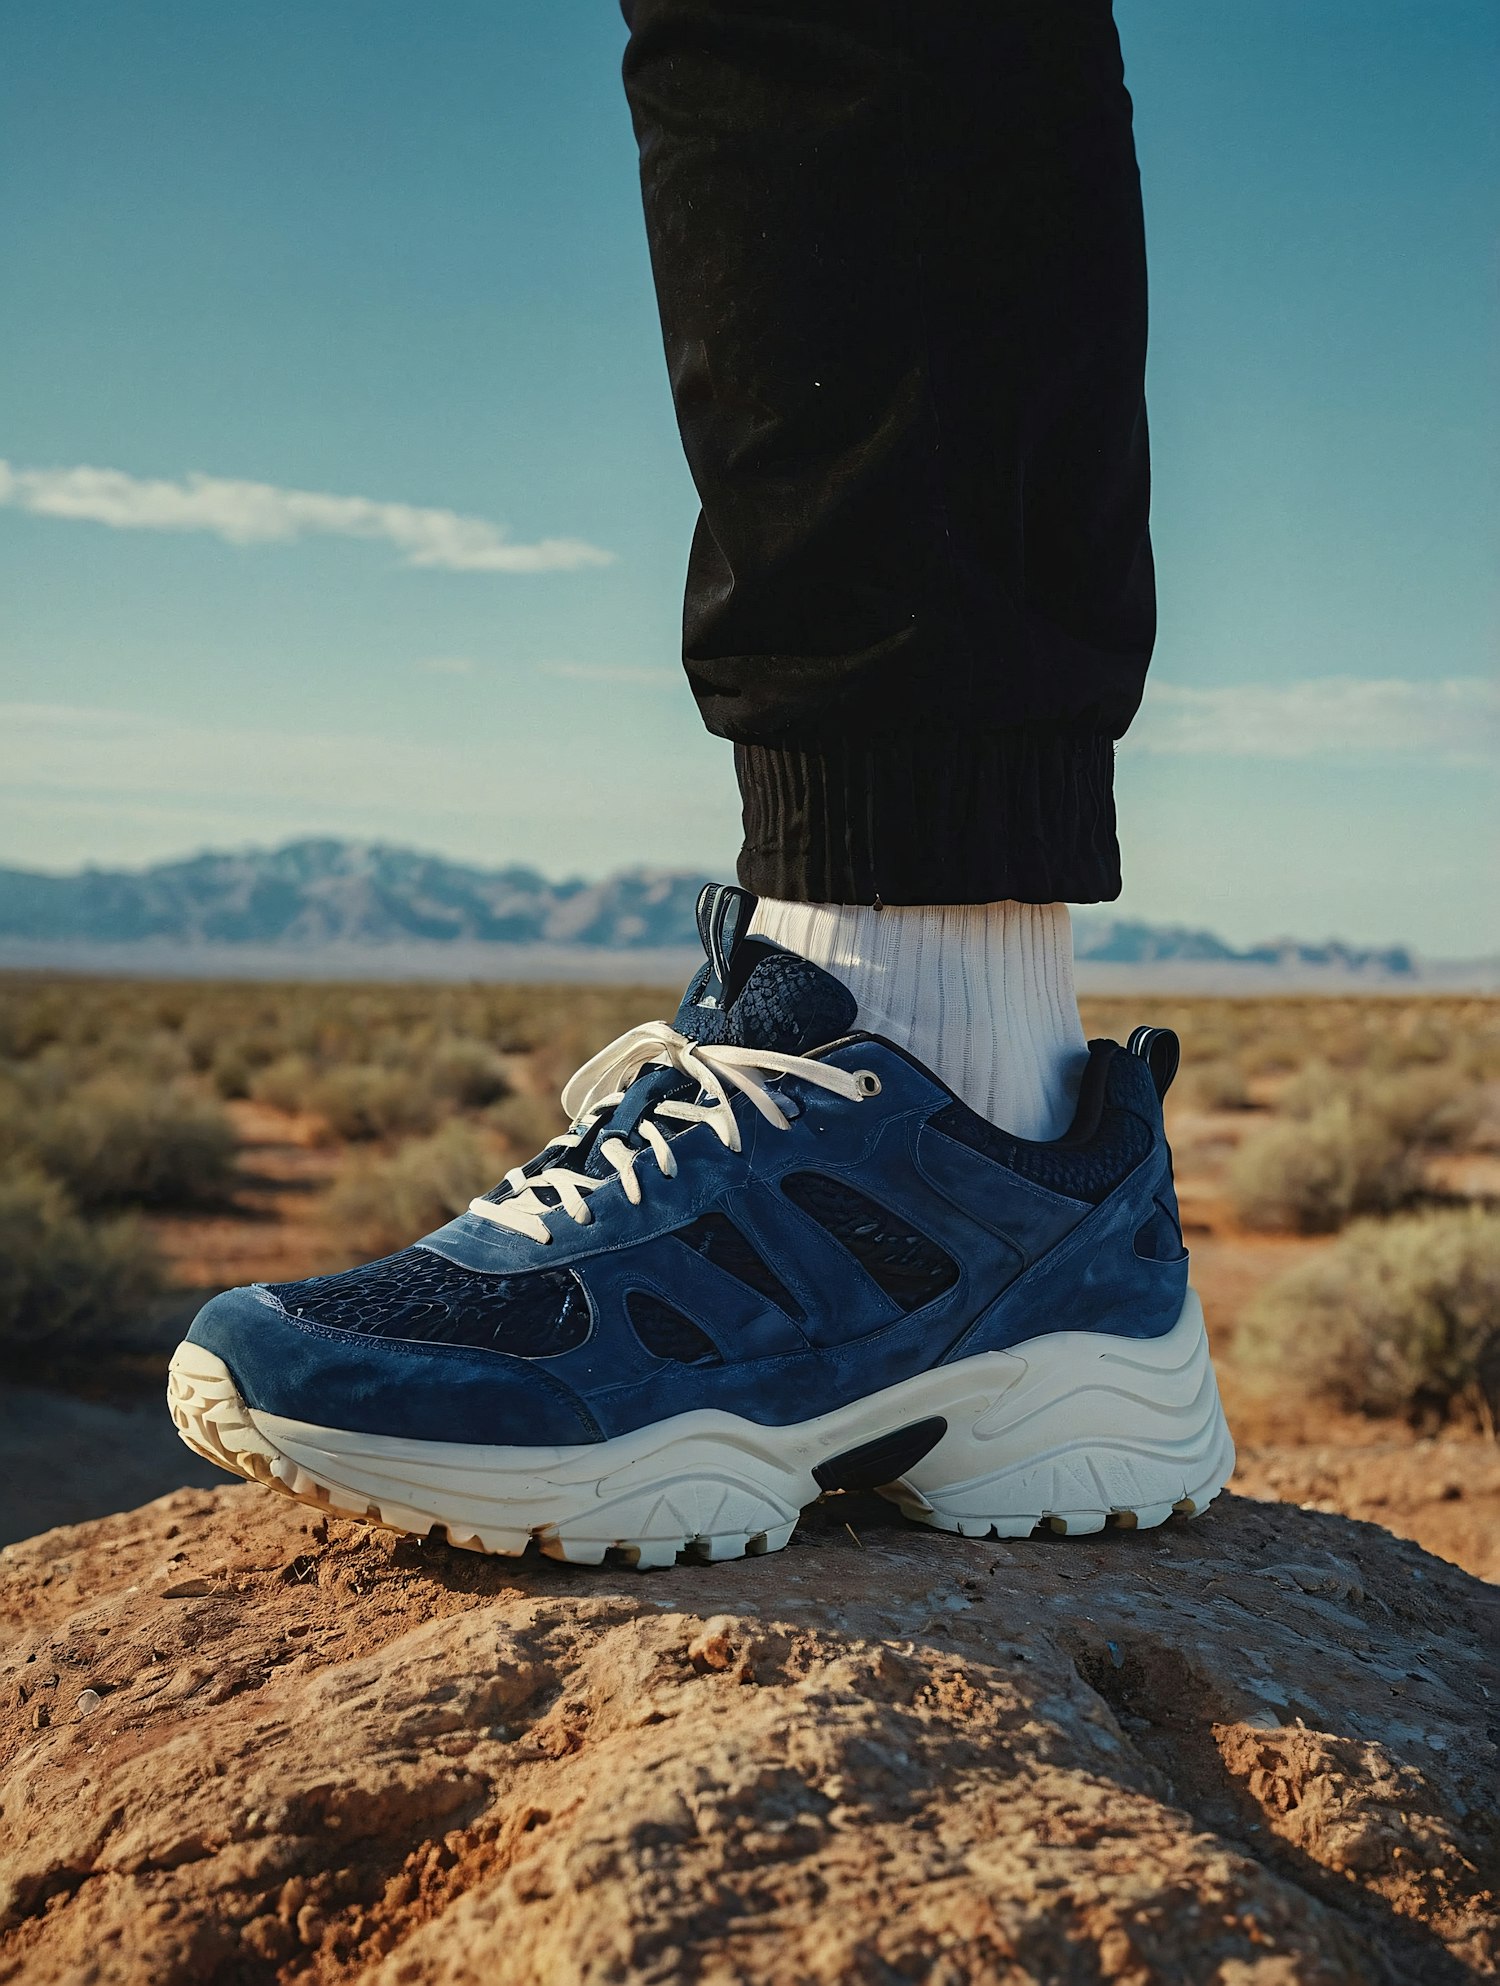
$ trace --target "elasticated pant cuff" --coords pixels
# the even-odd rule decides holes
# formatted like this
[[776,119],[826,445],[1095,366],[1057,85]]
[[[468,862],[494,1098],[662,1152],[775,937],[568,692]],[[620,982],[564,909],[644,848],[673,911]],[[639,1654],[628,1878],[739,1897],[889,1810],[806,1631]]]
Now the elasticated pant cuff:
[[1114,742],[1107,734],[1019,728],[973,733],[916,733],[902,738],[851,738],[806,749],[760,744],[735,744],[736,767],[743,801],[744,843],[737,868],[741,884],[758,894],[786,901],[904,905],[982,903],[1010,899],[1034,903],[1110,901],[1120,892],[1120,865],[1112,787]]

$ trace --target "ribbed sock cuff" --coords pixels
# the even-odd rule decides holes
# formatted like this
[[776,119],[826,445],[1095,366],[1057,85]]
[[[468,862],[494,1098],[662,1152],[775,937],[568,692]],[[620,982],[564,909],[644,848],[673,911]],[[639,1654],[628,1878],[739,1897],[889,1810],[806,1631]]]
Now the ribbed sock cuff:
[[1072,1121],[1081,1069],[1089,1057],[1074,990],[1071,926],[1067,906],[1001,901],[984,905],[871,907],[778,901],[761,897],[750,929],[824,968],[857,1000],[857,1026],[906,1047],[977,1112],[1018,1136],[1032,1140],[1058,1138]]
[[1017,901],[1035,903],[1110,901],[1121,892],[1112,785],[1114,741],[1105,734],[1016,729],[975,733],[917,733],[901,739],[843,739],[810,749],[736,743],[735,758],[743,805],[744,843],[737,868],[741,885],[761,895],[791,902],[926,905]]

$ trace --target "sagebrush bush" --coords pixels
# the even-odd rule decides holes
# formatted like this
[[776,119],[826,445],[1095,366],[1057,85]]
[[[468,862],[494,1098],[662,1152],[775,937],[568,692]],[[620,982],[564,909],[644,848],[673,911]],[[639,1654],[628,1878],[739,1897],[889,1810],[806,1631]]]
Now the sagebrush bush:
[[431,1130],[441,1113],[441,1100],[429,1085],[405,1071],[358,1064],[333,1068],[316,1079],[303,1106],[319,1114],[337,1138],[350,1142],[390,1139]]
[[1435,1210],[1351,1227],[1329,1251],[1285,1274],[1256,1297],[1243,1313],[1235,1342],[1235,1357],[1273,1370],[1339,1407],[1368,1413],[1447,1417],[1464,1406],[1493,1421],[1496,1403],[1488,1398],[1500,1335],[1500,1214],[1483,1207]]
[[[307,1055],[296,1053],[281,1057],[254,1073],[248,1081],[249,1095],[257,1101],[287,1113],[309,1113],[322,1118],[333,1138],[346,1142],[380,1141],[429,1131],[442,1113],[446,1096],[430,1072],[425,1079],[407,1069],[356,1062],[319,1068]],[[472,1069],[469,1078],[480,1086]]]
[[1398,1138],[1426,1149],[1463,1150],[1471,1147],[1485,1111],[1486,1098],[1482,1087],[1453,1063],[1414,1068],[1385,1078],[1365,1077],[1357,1091],[1362,1106]]
[[[286,1054],[269,1061],[249,1073],[245,1092],[255,1101],[290,1115],[310,1110],[309,1095],[315,1079],[315,1071],[308,1058],[299,1054]],[[224,1050],[225,1059],[232,1051]]]
[[491,1145],[468,1125],[454,1121],[430,1137],[408,1141],[388,1158],[355,1163],[336,1184],[328,1204],[331,1221],[354,1247],[367,1254],[382,1254],[403,1247],[464,1210],[473,1198],[494,1184],[504,1168]]
[[1280,1086],[1276,1094],[1275,1107],[1278,1115],[1304,1121],[1322,1111],[1332,1102],[1350,1099],[1351,1087],[1348,1076],[1333,1069],[1322,1058],[1314,1058],[1305,1063],[1298,1071]]
[[1410,1204],[1423,1187],[1420,1164],[1416,1152],[1379,1120],[1344,1097],[1331,1100],[1306,1119],[1273,1123],[1245,1141],[1230,1163],[1228,1181],[1231,1201],[1240,1223],[1252,1229],[1313,1234],[1336,1231],[1357,1214],[1389,1211]]
[[433,1085],[439,1094],[463,1108],[478,1109],[491,1105],[508,1096],[512,1087],[505,1066],[494,1050],[480,1041],[451,1036],[434,1047],[429,1064]]
[[0,1168],[0,1361],[33,1363],[46,1355],[70,1355],[110,1344],[162,1288],[161,1261],[142,1229],[130,1217],[87,1223],[76,1212],[61,1185],[30,1166],[14,1161]]
[[1294,1017],[1287,1017],[1251,1033],[1243,1053],[1243,1062],[1249,1073],[1258,1076],[1291,1075],[1301,1067],[1313,1045],[1297,1025]]
[[181,1085],[163,1087],[125,1076],[102,1076],[75,1088],[63,1102],[36,1110],[24,1131],[20,1151],[64,1187],[84,1210],[130,1203],[158,1207],[180,1207],[222,1200],[234,1186],[236,1141],[232,1126],[219,1104]]
[[1226,1055],[1193,1065],[1188,1069],[1186,1086],[1193,1101],[1202,1109],[1213,1111],[1245,1110],[1251,1108],[1251,1100],[1244,1072],[1238,1061]]
[[1352,1075],[1332,1069],[1322,1061],[1312,1061],[1284,1086],[1277,1100],[1278,1114],[1300,1119],[1310,1119],[1336,1100],[1344,1098],[1359,1115],[1376,1123],[1399,1142],[1412,1148],[1460,1150],[1469,1148],[1485,1111],[1485,1090],[1456,1062],[1418,1064],[1393,1074],[1358,1073]]
[[488,1119],[502,1135],[513,1150],[528,1159],[567,1127],[567,1121],[559,1102],[553,1097],[517,1093],[507,1098],[487,1113]]
[[214,1089],[218,1096],[226,1101],[246,1098],[250,1095],[253,1072],[251,1064],[237,1047],[221,1048],[215,1055],[209,1072]]

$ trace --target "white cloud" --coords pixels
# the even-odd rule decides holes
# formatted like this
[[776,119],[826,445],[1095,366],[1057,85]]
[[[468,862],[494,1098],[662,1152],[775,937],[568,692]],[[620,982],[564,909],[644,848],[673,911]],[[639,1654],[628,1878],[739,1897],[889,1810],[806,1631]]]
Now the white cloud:
[[1248,684],[1196,687],[1150,681],[1140,715],[1121,749],[1180,755],[1291,759],[1391,756],[1474,765],[1500,756],[1500,685],[1473,677],[1424,682],[1395,678],[1324,677],[1286,684]]
[[541,664],[543,673],[560,678],[587,682],[632,685],[657,688],[683,685],[681,670],[620,664],[562,661],[552,661]]
[[85,466],[48,469],[17,469],[0,459],[0,503],[57,519],[96,522],[115,529],[210,533],[233,545],[288,542],[311,534],[384,541],[398,548],[408,566],[456,571],[521,573],[568,570],[611,563],[614,555],[578,539],[546,539],[530,544],[515,543],[495,522],[450,511],[192,474],[179,481],[137,478],[123,471]]

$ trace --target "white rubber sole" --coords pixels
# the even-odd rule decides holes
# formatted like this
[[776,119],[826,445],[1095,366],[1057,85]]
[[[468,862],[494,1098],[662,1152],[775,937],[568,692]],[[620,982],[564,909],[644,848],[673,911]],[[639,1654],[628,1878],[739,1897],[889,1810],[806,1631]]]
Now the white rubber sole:
[[789,1542],[801,1510],[821,1493],[812,1471],[832,1457],[940,1415],[948,1428],[923,1457],[880,1491],[915,1520],[973,1537],[1025,1537],[1042,1524],[1069,1536],[1114,1526],[1146,1528],[1201,1512],[1229,1480],[1235,1459],[1214,1376],[1200,1302],[1192,1290],[1170,1332],[1148,1341],[1065,1331],[935,1369],[813,1420],[767,1427],[713,1409],[691,1412],[600,1443],[546,1449],[455,1444],[347,1432],[247,1408],[222,1360],[194,1343],[180,1344],[171,1362],[167,1404],[186,1444],[229,1471],[336,1514],[423,1536],[439,1528],[453,1545],[516,1556],[534,1539],[544,1554],[571,1562],[597,1564],[612,1550],[640,1567],[668,1565],[684,1550],[712,1561],[774,1550]]

